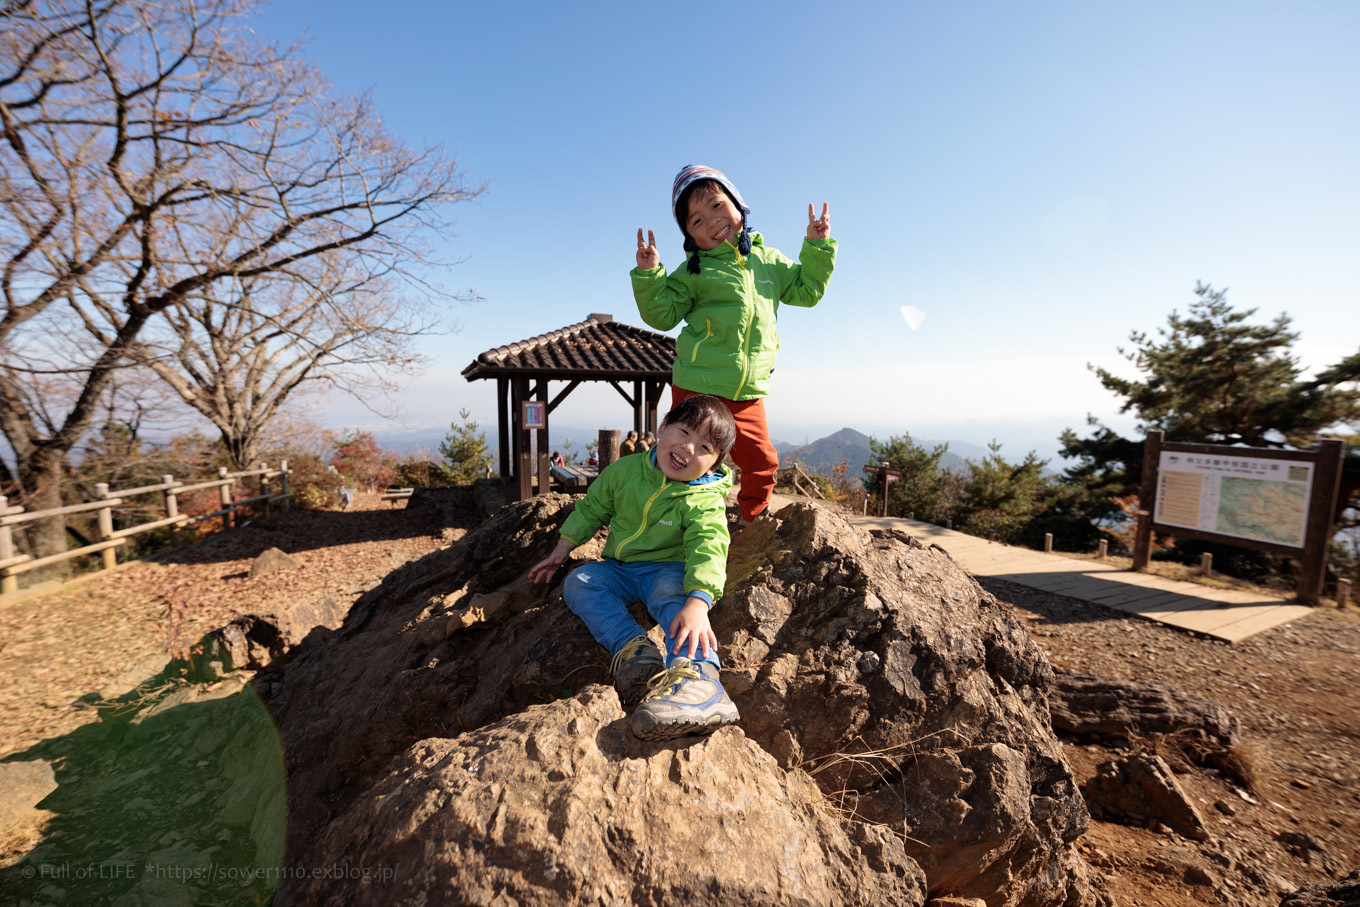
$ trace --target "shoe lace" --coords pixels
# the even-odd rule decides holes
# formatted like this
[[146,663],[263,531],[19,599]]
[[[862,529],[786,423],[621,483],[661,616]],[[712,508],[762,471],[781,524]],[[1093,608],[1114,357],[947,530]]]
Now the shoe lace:
[[648,682],[648,689],[644,697],[644,701],[660,698],[670,692],[683,681],[700,679],[702,675],[689,661],[680,660],[665,670],[654,675]]
[[634,655],[645,646],[656,647],[649,637],[643,635],[634,638],[625,644],[612,659],[610,669],[612,674],[617,674],[623,663]]

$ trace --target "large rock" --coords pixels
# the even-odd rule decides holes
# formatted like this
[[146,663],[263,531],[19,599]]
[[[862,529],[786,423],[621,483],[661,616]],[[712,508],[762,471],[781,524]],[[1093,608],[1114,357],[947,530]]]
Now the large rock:
[[433,893],[459,903],[577,904],[582,903],[659,905],[691,902],[739,904],[925,903],[925,875],[903,852],[901,839],[882,827],[858,825],[859,841],[852,841],[811,780],[801,772],[787,773],[741,732],[729,728],[701,741],[659,745],[633,739],[613,689],[591,685],[574,698],[534,707],[453,740],[422,740],[399,756],[374,788],[328,825],[312,853],[319,865],[355,867],[359,884],[341,891],[331,880],[317,879],[282,891],[277,904],[362,904],[421,903]]
[[[572,498],[547,495],[511,506],[452,546],[400,569],[357,602],[338,633],[304,642],[284,667],[256,679],[282,731],[289,777],[289,864],[328,865],[378,854],[403,866],[403,877],[348,893],[384,903],[631,899],[657,903],[726,885],[718,900],[918,903],[918,871],[923,871],[928,895],[983,898],[990,907],[1102,903],[1071,843],[1087,828],[1089,816],[1049,724],[1047,698],[1052,669],[1017,621],[941,551],[898,533],[865,533],[829,511],[797,504],[739,534],[733,543],[726,596],[712,614],[725,659],[724,680],[743,713],[742,724],[709,739],[645,745],[628,738],[611,689],[606,655],[562,603],[559,584],[529,585],[524,571],[551,550]],[[319,894],[298,879],[284,879],[280,903],[304,903]],[[629,816],[628,833],[611,830],[606,812]],[[574,556],[597,556],[599,541]],[[685,826],[670,817],[684,803]]]

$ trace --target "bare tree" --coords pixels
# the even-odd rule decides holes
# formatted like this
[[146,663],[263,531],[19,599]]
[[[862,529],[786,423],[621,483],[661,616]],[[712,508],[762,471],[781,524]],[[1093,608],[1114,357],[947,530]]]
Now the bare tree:
[[242,469],[257,461],[266,431],[287,401],[306,386],[338,388],[370,403],[395,389],[394,376],[416,373],[426,360],[413,350],[412,339],[431,330],[433,318],[420,296],[403,293],[391,274],[352,268],[349,255],[333,253],[312,259],[307,274],[295,266],[289,272],[222,283],[168,310],[149,338],[132,348],[132,355],[157,373],[183,401],[213,422],[234,465]]
[[[128,366],[144,328],[213,299],[240,300],[238,288],[325,272],[311,267],[313,260],[344,254],[346,274],[409,275],[424,261],[420,231],[440,227],[442,205],[476,195],[440,148],[414,151],[385,132],[366,98],[335,99],[295,49],[261,45],[244,23],[250,0],[0,0],[6,28],[0,33],[0,291],[0,427],[11,447],[17,475],[31,508],[59,505],[62,463],[98,413],[100,395],[117,369]],[[74,376],[77,393],[45,420],[32,407],[36,389],[58,375]],[[62,548],[59,525],[34,544],[39,551]]]

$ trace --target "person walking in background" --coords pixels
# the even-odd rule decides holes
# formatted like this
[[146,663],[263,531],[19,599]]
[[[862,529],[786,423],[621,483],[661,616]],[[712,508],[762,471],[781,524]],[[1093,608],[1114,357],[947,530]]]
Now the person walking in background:
[[720,170],[688,164],[675,176],[671,196],[672,212],[683,234],[687,263],[668,274],[661,263],[652,231],[637,230],[636,266],[630,273],[634,295],[643,321],[664,332],[684,320],[685,326],[677,339],[672,379],[672,407],[695,393],[720,397],[735,417],[738,435],[730,456],[742,473],[738,501],[744,526],[768,510],[778,465],[777,453],[770,440],[763,403],[778,348],[776,319],[779,303],[810,307],[821,301],[834,266],[837,244],[830,236],[828,204],[823,204],[820,218],[809,203],[806,237],[796,263],[763,242],[762,235],[749,230],[750,210],[731,181]]

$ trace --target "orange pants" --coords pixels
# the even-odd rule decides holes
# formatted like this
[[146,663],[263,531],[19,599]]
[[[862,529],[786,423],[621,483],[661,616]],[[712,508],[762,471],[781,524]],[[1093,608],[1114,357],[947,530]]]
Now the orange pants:
[[[763,401],[759,398],[747,401],[734,401],[718,397],[733,415],[736,426],[736,440],[730,454],[733,461],[741,470],[741,481],[737,497],[742,519],[749,522],[768,509],[775,483],[778,461],[777,452],[770,441]],[[672,385],[672,408],[688,397],[698,393]]]

